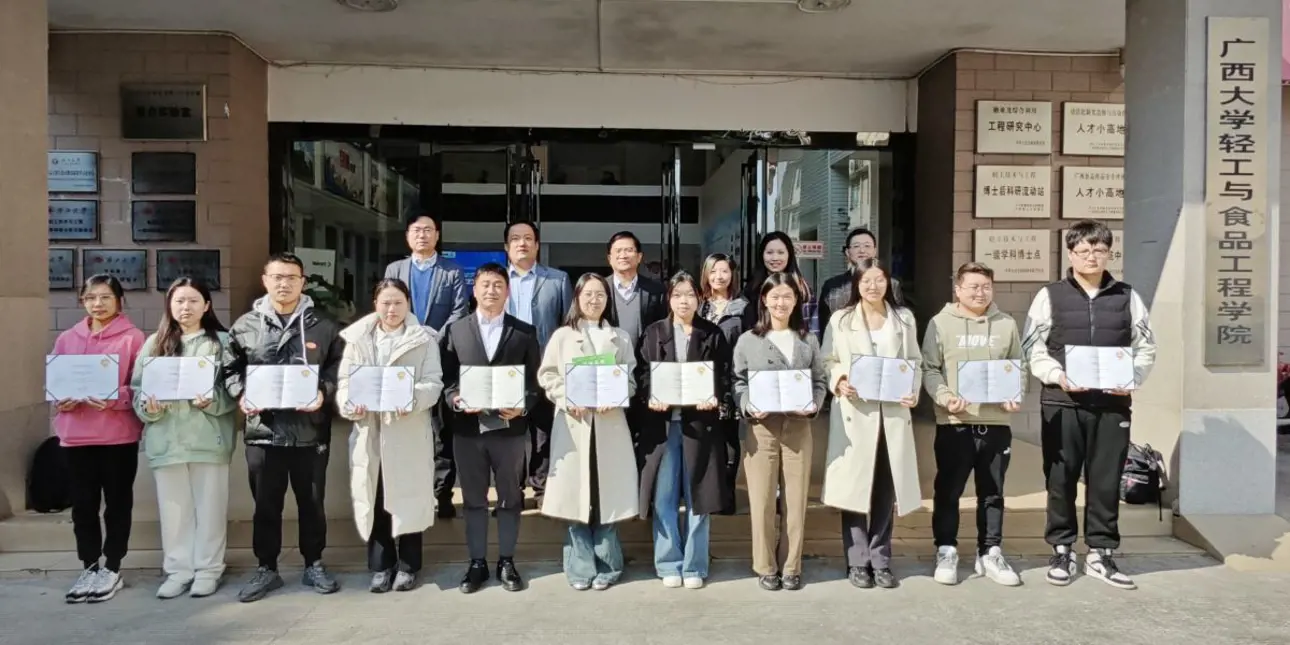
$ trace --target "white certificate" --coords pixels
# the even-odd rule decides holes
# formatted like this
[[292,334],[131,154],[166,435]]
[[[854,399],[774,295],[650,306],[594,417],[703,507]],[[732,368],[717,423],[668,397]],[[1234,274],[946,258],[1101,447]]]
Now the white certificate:
[[752,412],[769,413],[804,412],[814,404],[813,380],[809,369],[798,370],[772,370],[748,371],[748,404]]
[[629,374],[625,365],[617,365],[567,364],[565,378],[565,398],[569,406],[593,409],[608,407],[624,408],[629,406]]
[[199,397],[209,400],[213,398],[217,364],[209,357],[157,357],[150,356],[138,358],[135,369],[142,369],[141,393],[146,396],[151,396],[160,402],[173,401],[192,401]]
[[524,409],[526,388],[525,368],[522,364],[511,366],[462,366],[460,370],[459,394],[464,409],[486,410]]
[[115,354],[77,355],[72,354],[46,355],[46,376],[45,385],[46,401],[53,402],[65,400],[84,400],[92,398],[106,401],[117,399],[120,386],[119,357]]
[[372,412],[395,412],[406,411],[412,408],[414,395],[415,373],[411,366],[358,366],[353,368],[349,376],[347,403],[351,406],[363,406]]
[[979,404],[991,404],[1011,402],[1020,402],[1022,396],[1023,374],[1020,360],[1001,359],[999,360],[971,360],[959,362],[956,383],[958,397],[970,403]]
[[1135,376],[1133,362],[1133,354],[1131,348],[1119,347],[1066,346],[1065,363],[1066,377],[1069,384],[1078,388],[1104,390],[1119,389],[1130,390],[1135,388]]
[[854,357],[848,376],[849,383],[855,388],[860,399],[870,401],[899,403],[902,399],[915,393],[915,382],[916,366],[913,360],[866,355]]
[[651,402],[655,402],[670,406],[689,407],[716,402],[715,389],[715,372],[711,361],[699,362],[651,362],[650,387]]
[[247,368],[244,396],[244,406],[255,410],[294,409],[304,408],[312,405],[319,395],[319,367],[312,365],[295,364],[297,365],[252,365]]

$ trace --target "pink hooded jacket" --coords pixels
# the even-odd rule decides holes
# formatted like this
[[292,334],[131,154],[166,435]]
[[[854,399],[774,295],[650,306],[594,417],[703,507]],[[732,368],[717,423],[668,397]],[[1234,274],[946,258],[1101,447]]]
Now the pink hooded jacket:
[[120,357],[119,382],[121,386],[117,399],[110,401],[107,409],[100,411],[85,405],[79,405],[70,412],[58,412],[54,419],[54,428],[62,446],[69,447],[101,445],[118,445],[139,442],[143,425],[132,409],[131,376],[136,357],[145,340],[145,335],[124,315],[120,315],[98,332],[91,332],[88,318],[60,334],[54,345],[53,354],[114,354]]

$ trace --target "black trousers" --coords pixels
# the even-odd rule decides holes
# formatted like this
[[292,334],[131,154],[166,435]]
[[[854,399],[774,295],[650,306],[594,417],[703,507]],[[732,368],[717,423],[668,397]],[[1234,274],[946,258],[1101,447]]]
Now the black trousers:
[[735,515],[737,508],[737,482],[742,453],[739,435],[739,420],[728,419],[720,421],[717,427],[725,438],[726,452],[726,485],[722,502],[722,510],[717,514],[726,515]]
[[446,420],[444,404],[440,403],[435,413],[442,421],[438,424],[437,437],[435,449],[435,488],[434,493],[440,506],[451,506],[453,498],[453,489],[456,484],[457,472],[455,461],[453,434]]
[[327,467],[330,451],[326,445],[315,447],[280,447],[248,445],[246,449],[250,486],[255,505],[253,524],[253,550],[260,566],[276,570],[282,545],[282,518],[286,492],[289,484],[297,503],[299,520],[298,542],[306,566],[320,560],[326,545],[325,488]]
[[884,428],[880,432],[875,459],[872,480],[869,513],[862,514],[845,511],[841,513],[842,540],[848,567],[868,567],[877,570],[890,568],[891,551],[895,517],[896,493]]
[[543,497],[550,466],[550,440],[554,414],[554,405],[543,393],[534,407],[533,412],[529,414],[529,426],[531,430],[531,452],[528,477],[528,486],[534,491],[535,497],[539,498]]
[[517,542],[524,497],[523,489],[527,468],[528,435],[481,434],[456,436],[455,455],[460,469],[468,551],[471,560],[482,560],[486,558],[489,524],[489,510],[488,491],[491,478],[497,494],[498,552],[500,558],[514,557]]
[[[86,568],[98,564],[102,557],[104,567],[118,572],[127,553],[132,524],[133,486],[137,472],[139,443],[118,445],[69,447],[65,449],[69,471],[73,526],[78,556]],[[98,514],[103,507],[102,526]]]
[[960,514],[960,501],[969,477],[974,474],[977,503],[976,513],[978,554],[984,554],[992,547],[1002,544],[1004,504],[1004,480],[1011,456],[1010,449],[1012,437],[1011,427],[1004,425],[938,425],[934,445],[937,472],[934,482],[933,531],[936,546],[957,546]]
[[418,573],[422,566],[422,532],[414,533],[393,537],[392,532],[392,517],[384,508],[383,475],[378,475],[374,520],[370,538],[367,544],[368,567],[371,572],[388,571],[397,568],[399,572]]
[[1120,481],[1129,444],[1131,412],[1124,410],[1090,410],[1044,404],[1041,408],[1043,465],[1048,494],[1047,505],[1046,541],[1051,545],[1074,545],[1078,536],[1076,505],[1077,486],[1082,472],[1086,483],[1085,542],[1090,548],[1115,549],[1121,544],[1118,525]]

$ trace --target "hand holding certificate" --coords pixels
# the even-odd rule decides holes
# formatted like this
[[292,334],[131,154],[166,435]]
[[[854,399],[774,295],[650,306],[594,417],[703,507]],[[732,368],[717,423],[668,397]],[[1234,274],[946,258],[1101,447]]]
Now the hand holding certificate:
[[1066,346],[1065,358],[1066,380],[1070,389],[1103,390],[1117,392],[1127,392],[1136,388],[1132,349],[1123,347]]
[[139,357],[135,369],[142,369],[141,394],[159,402],[188,401],[208,401],[213,399],[217,364],[209,357]]
[[63,354],[46,356],[45,394],[47,402],[84,402],[117,400],[120,386],[119,358],[116,354],[87,355]]
[[912,360],[865,355],[855,357],[850,368],[848,379],[860,399],[867,401],[902,403],[912,398],[916,389],[915,376],[918,370]]
[[1022,397],[1023,373],[1020,360],[969,360],[958,363],[957,384],[958,397],[969,403],[982,404],[994,404],[1019,403]]
[[774,370],[748,371],[748,402],[749,412],[760,418],[772,413],[806,415],[815,412],[813,384],[810,369]]
[[523,409],[525,405],[526,382],[524,365],[512,366],[461,366],[460,373],[459,395],[462,408],[469,410],[494,410]]
[[666,407],[698,407],[702,409],[714,409],[717,402],[715,394],[715,374],[711,360],[700,362],[651,362],[650,370],[650,404]]
[[243,397],[242,406],[245,411],[252,412],[263,410],[291,410],[312,411],[320,407],[322,396],[319,386],[319,366],[296,364],[294,365],[252,365],[247,368],[245,391]]
[[630,376],[626,367],[622,365],[574,364],[566,364],[565,383],[565,398],[569,407],[604,411],[613,408],[624,408],[628,406]]
[[413,407],[415,376],[413,367],[405,366],[359,366],[354,368],[349,376],[348,400],[343,403],[360,412],[409,412]]

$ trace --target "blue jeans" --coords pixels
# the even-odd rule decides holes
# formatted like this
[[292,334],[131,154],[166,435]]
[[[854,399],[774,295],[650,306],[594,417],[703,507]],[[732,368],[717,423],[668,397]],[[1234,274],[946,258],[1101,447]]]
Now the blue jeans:
[[[691,477],[687,476],[684,466],[682,434],[680,421],[671,421],[668,426],[668,436],[655,484],[653,508],[654,561],[658,577],[674,576],[707,578],[709,561],[710,519],[708,515],[696,515],[693,511],[693,496],[691,488]],[[678,511],[683,494],[685,503],[685,532],[683,535]]]
[[591,525],[580,523],[570,523],[563,548],[563,567],[570,584],[590,584],[597,580],[611,584],[617,582],[623,573],[624,561],[620,539],[616,525],[612,524],[601,524]]

